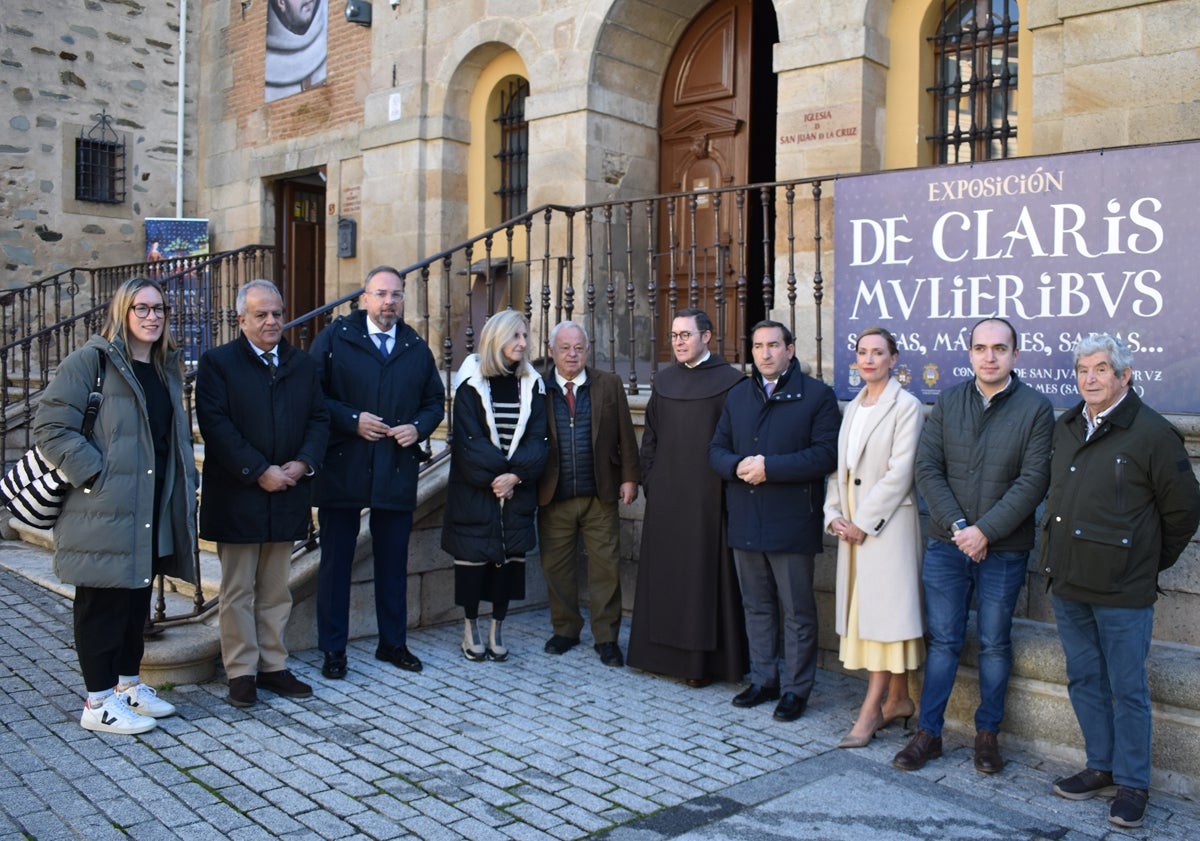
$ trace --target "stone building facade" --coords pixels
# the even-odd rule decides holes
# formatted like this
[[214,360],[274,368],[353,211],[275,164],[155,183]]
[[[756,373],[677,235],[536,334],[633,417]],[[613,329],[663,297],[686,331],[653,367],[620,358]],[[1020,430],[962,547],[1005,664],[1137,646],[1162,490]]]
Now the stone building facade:
[[[967,103],[936,102],[930,92],[950,64],[989,74],[1008,104],[970,154],[1026,156],[1200,139],[1200,0],[417,0],[371,0],[369,26],[344,19],[342,0],[316,0],[327,38],[323,75],[270,102],[264,94],[269,10],[301,6],[294,0],[194,0],[188,12],[183,215],[208,217],[214,251],[262,243],[274,245],[289,314],[297,315],[360,288],[365,271],[379,263],[408,266],[511,218],[513,208],[624,200],[709,186],[873,172],[938,164],[947,142],[947,112],[976,129],[991,86]],[[0,20],[0,97],[11,104],[0,127],[0,243],[8,286],[71,265],[99,265],[136,259],[144,252],[140,216],[173,216],[179,1],[140,4],[133,0],[25,1]],[[1155,701],[1165,705],[1155,784],[1198,793],[1200,730],[1197,726],[1200,567],[1195,543],[1166,576],[1156,626]],[[1057,742],[1074,726],[1061,682],[1063,671],[1041,576],[1031,570],[1022,615],[1014,733]],[[105,109],[129,141],[129,198],[121,209],[71,206],[67,145]],[[415,575],[436,583],[410,587],[410,614],[431,622],[449,619],[448,564],[436,554],[437,510],[418,523]],[[621,524],[625,580],[632,584],[640,527],[640,504]],[[830,553],[817,566],[825,644],[832,645]],[[1000,45],[963,44],[1006,18],[1014,24]],[[1173,418],[1200,453],[1200,405],[1195,414]],[[814,364],[818,349],[806,331],[799,336],[798,356]],[[828,230],[822,256],[832,285],[836,283]],[[797,273],[811,278],[815,254],[801,252]],[[957,695],[952,715],[968,718],[969,700]],[[833,335],[832,310],[825,309],[821,329]],[[801,296],[802,316],[819,311]]]
[[[141,262],[147,253],[142,218],[198,215],[195,90],[200,56],[190,53],[184,78],[183,166],[179,167],[180,7],[178,0],[148,3],[106,0],[43,0],[5,4],[0,24],[0,98],[4,105],[0,122],[0,289],[24,285],[71,267],[92,267]],[[93,173],[87,200],[78,197],[76,179],[81,140],[98,141],[100,174]],[[107,178],[108,166],[123,147],[120,178]],[[184,206],[176,213],[177,178],[183,177]],[[193,27],[200,23],[199,2],[193,2],[188,14]]]

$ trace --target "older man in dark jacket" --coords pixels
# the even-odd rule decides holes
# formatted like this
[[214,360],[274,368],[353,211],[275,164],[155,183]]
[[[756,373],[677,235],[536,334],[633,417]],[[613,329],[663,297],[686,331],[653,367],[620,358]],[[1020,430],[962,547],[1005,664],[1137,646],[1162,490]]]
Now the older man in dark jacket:
[[290,697],[311,697],[311,687],[295,678],[287,668],[284,634],[292,603],[288,580],[293,542],[307,537],[311,519],[311,481],[324,456],[329,420],[312,359],[282,339],[283,303],[276,287],[267,280],[253,280],[239,290],[236,307],[243,336],[203,354],[196,380],[196,414],[205,447],[199,536],[216,542],[222,569],[219,617],[222,655],[229,682],[229,701],[237,707],[255,704],[259,687]]
[[1200,489],[1180,435],[1167,420],[1144,404],[1130,386],[1133,356],[1125,342],[1106,334],[1092,334],[1078,341],[1074,351],[1077,382],[1083,400],[1060,418],[1055,426],[1050,488],[1041,525],[1040,564],[1051,585],[1053,604],[1067,665],[1069,695],[1084,737],[1087,762],[1085,770],[1056,782],[1054,792],[1074,801],[1115,792],[1109,821],[1124,828],[1142,825],[1151,773],[1151,705],[1146,671],[1159,573],[1174,564],[1200,525]]
[[322,550],[318,581],[318,643],[324,654],[323,675],[334,680],[347,674],[346,647],[350,632],[349,612],[351,571],[364,508],[369,508],[374,568],[374,594],[379,641],[375,657],[409,671],[421,671],[422,664],[406,645],[408,548],[417,496],[418,468],[423,456],[419,444],[428,438],[443,418],[444,387],[428,345],[403,321],[404,283],[396,269],[384,266],[369,272],[361,299],[362,309],[336,320],[317,336],[312,348],[331,417],[331,434],[323,472],[316,482],[315,501],[319,508]]
[[[814,556],[821,551],[825,477],[836,468],[840,416],[834,392],[827,385],[802,373],[794,356],[794,342],[790,330],[778,322],[762,321],[752,329],[755,374],[730,390],[709,449],[709,464],[726,483],[729,545],[733,550],[743,601],[750,654],[750,686],[733,699],[733,705],[748,708],[778,697],[774,718],[790,722],[804,713],[815,677],[817,649],[817,620],[813,584]],[[781,617],[783,628],[784,669],[778,667],[778,637]]]
[[605,665],[620,667],[625,663],[618,642],[622,608],[619,567],[620,557],[620,519],[618,502],[627,505],[636,500],[639,470],[638,444],[620,377],[585,366],[589,340],[582,326],[569,320],[557,324],[550,333],[550,351],[555,367],[545,375],[549,446],[546,468],[538,483],[539,505],[538,527],[541,562],[547,583],[553,633],[545,645],[546,653],[561,654],[578,644],[583,621],[579,606],[576,548],[581,535],[587,552],[587,575],[594,648]]

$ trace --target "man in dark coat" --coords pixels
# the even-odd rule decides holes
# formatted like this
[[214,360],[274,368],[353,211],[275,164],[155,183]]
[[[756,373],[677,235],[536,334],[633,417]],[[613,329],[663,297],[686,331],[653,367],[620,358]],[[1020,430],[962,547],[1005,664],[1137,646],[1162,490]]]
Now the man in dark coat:
[[1126,343],[1106,333],[1082,337],[1073,352],[1081,402],[1061,416],[1054,428],[1049,492],[1041,525],[1040,564],[1051,585],[1053,606],[1066,659],[1069,695],[1084,738],[1087,763],[1084,771],[1056,781],[1053,792],[1072,801],[1116,793],[1110,808],[1110,822],[1130,829],[1142,825],[1151,777],[1151,701],[1146,668],[1152,635],[1158,576],[1176,562],[1200,525],[1200,489],[1181,436],[1167,420],[1143,403],[1130,386],[1134,356]]
[[[734,706],[751,707],[779,698],[773,717],[784,722],[798,718],[805,710],[815,677],[817,661],[817,617],[813,586],[814,558],[822,549],[825,477],[836,469],[840,414],[832,388],[802,373],[794,355],[794,341],[790,330],[779,322],[761,321],[752,330],[753,375],[730,390],[708,452],[710,466],[726,482],[729,544],[732,548],[743,600],[750,653],[751,685],[733,699]],[[781,624],[785,667],[779,669],[778,656]]]
[[336,320],[318,335],[311,350],[319,373],[331,419],[331,432],[322,474],[316,479],[315,502],[318,506],[322,549],[318,580],[318,643],[324,654],[323,675],[334,680],[346,677],[351,573],[363,509],[369,507],[374,567],[374,591],[379,640],[375,657],[409,671],[421,671],[422,663],[406,646],[408,547],[417,497],[418,468],[422,458],[420,443],[429,437],[444,417],[444,387],[428,345],[403,320],[404,282],[394,268],[383,266],[369,272],[360,300],[362,308]]
[[545,375],[549,444],[548,460],[538,485],[540,509],[538,519],[540,556],[548,590],[553,634],[544,647],[549,654],[562,654],[578,643],[583,621],[579,606],[576,548],[581,535],[587,552],[588,589],[594,647],[605,665],[620,667],[624,663],[618,640],[622,609],[620,581],[620,519],[618,502],[629,506],[636,498],[639,469],[637,439],[620,377],[585,365],[589,340],[582,326],[569,320],[557,324],[550,333],[550,350],[555,367]]
[[683,678],[692,686],[705,686],[713,680],[740,681],[746,670],[747,654],[741,597],[725,536],[721,480],[707,465],[706,452],[729,390],[744,379],[744,375],[708,351],[713,326],[707,314],[697,309],[680,310],[672,322],[671,342],[677,363],[658,371],[646,413],[641,450],[642,483],[646,498],[638,574],[627,661],[634,668]]
[[311,521],[311,478],[319,468],[327,443],[329,419],[312,359],[282,339],[283,305],[277,288],[268,280],[252,280],[239,290],[236,307],[243,336],[202,355],[196,378],[196,415],[205,446],[199,536],[216,542],[222,569],[219,616],[222,655],[229,682],[229,701],[236,706],[254,705],[259,687],[290,697],[310,697],[313,691],[288,671],[284,633],[292,606],[289,578],[293,542],[307,537]]

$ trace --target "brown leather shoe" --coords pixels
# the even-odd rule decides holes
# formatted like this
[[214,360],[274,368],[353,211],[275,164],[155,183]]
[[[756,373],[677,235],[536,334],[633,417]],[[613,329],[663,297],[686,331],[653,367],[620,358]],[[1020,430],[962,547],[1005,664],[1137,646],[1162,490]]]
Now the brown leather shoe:
[[893,766],[901,770],[910,771],[915,771],[923,768],[928,761],[942,756],[942,740],[940,736],[935,737],[927,731],[919,729],[903,750],[897,753],[893,760]]
[[229,679],[229,688],[228,699],[229,703],[236,707],[249,707],[254,705],[257,701],[256,678],[253,674]]
[[989,774],[997,773],[1003,769],[1005,763],[999,751],[997,739],[998,734],[991,731],[982,730],[977,732],[974,750],[974,766],[977,771]]
[[293,698],[310,698],[313,693],[312,687],[296,678],[288,669],[272,672],[260,672],[257,677],[257,687],[276,693],[281,696]]

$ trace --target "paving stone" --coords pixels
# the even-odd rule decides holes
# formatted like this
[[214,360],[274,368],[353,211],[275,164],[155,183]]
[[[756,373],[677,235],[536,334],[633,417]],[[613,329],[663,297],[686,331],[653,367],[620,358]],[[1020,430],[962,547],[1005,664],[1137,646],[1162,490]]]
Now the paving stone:
[[[1010,766],[993,778],[973,770],[968,734],[947,733],[947,756],[914,774],[896,773],[889,763],[909,735],[893,727],[860,752],[835,749],[862,698],[863,682],[851,676],[819,671],[813,706],[799,722],[780,724],[765,710],[739,710],[728,703],[737,686],[725,684],[698,690],[632,669],[610,670],[582,647],[559,658],[540,653],[550,624],[545,609],[512,614],[505,627],[514,654],[510,662],[469,669],[457,651],[457,624],[412,630],[409,636],[427,667],[414,676],[373,660],[375,639],[353,641],[349,679],[328,683],[319,677],[320,652],[295,651],[295,672],[315,684],[316,697],[300,702],[270,696],[246,711],[228,705],[224,682],[174,687],[170,696],[181,712],[141,738],[89,733],[77,725],[83,686],[71,642],[71,610],[62,598],[0,570],[0,659],[30,678],[0,675],[12,712],[0,738],[0,837],[173,838],[294,839],[576,839],[599,833],[615,841],[678,838],[797,837],[804,826],[829,839],[851,838],[847,825],[882,839],[894,828],[872,810],[876,802],[918,805],[939,817],[922,837],[1055,837],[1068,841],[1105,837],[1192,841],[1200,836],[1200,805],[1154,792],[1143,831],[1112,834],[1105,801],[1069,802],[1051,795],[1052,780],[1075,770],[1060,760],[1004,746]],[[968,817],[987,831],[967,832]]]

